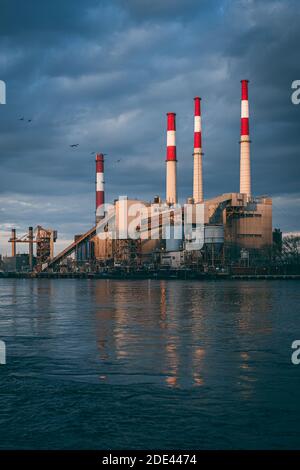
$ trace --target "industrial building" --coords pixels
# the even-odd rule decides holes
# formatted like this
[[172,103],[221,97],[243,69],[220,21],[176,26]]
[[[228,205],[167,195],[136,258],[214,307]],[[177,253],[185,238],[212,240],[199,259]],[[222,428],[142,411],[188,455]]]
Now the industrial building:
[[[11,244],[11,257],[2,257],[2,270],[9,272],[32,272],[34,268],[37,271],[41,271],[46,268],[48,261],[54,258],[54,244],[57,238],[57,231],[50,229],[46,229],[41,226],[34,228],[30,226],[27,233],[19,237],[17,236],[17,232],[14,227],[11,231],[11,237],[9,241]],[[25,244],[29,246],[28,254],[17,253],[17,247],[21,244]],[[34,256],[34,244],[36,247],[36,252]]]
[[39,271],[87,270],[95,272],[105,269],[180,269],[185,268],[202,270],[223,268],[228,264],[237,263],[259,253],[265,253],[272,248],[272,200],[268,197],[254,197],[251,192],[251,170],[249,120],[248,80],[241,80],[240,184],[240,192],[220,195],[210,199],[204,198],[201,111],[201,101],[199,97],[194,98],[194,127],[193,182],[192,195],[182,207],[178,203],[177,176],[176,120],[176,113],[167,113],[166,191],[165,200],[155,195],[153,202],[123,198],[117,200],[109,206],[105,204],[104,165],[104,154],[96,154],[96,210],[95,225],[85,234],[75,235],[73,243],[55,257],[53,247],[57,235],[55,231],[38,228],[34,236],[32,228],[24,239],[17,239],[15,229],[10,240],[12,247],[12,257],[16,257],[16,243],[29,242],[29,269],[33,270],[33,242],[37,247],[35,269]]

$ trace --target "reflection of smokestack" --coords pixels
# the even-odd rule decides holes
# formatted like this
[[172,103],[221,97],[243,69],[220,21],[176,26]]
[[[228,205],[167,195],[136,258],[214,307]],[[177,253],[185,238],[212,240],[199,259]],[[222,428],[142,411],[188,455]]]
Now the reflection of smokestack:
[[104,201],[104,155],[102,154],[97,154],[96,157],[96,225],[104,216],[104,207],[103,209]]
[[200,104],[201,98],[195,96],[194,101],[195,105],[194,122],[194,160],[193,183],[193,198],[195,203],[201,203],[203,200],[203,188],[202,165],[202,147],[201,124],[201,111]]
[[166,168],[166,199],[167,203],[172,204],[177,203],[177,171],[176,167],[177,163],[176,154],[176,134],[175,113],[167,113],[167,145]]
[[240,152],[240,193],[251,195],[251,178],[250,155],[250,148],[249,125],[249,115],[248,92],[248,80],[241,80],[241,90],[242,94],[241,99],[241,129]]

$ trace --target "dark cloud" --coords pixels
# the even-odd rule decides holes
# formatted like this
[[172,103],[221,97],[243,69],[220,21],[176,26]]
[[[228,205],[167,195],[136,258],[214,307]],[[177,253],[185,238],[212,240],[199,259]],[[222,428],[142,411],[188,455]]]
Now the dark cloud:
[[82,31],[86,25],[88,11],[96,7],[100,2],[96,0],[89,0],[86,2],[70,0],[53,0],[49,1],[29,0],[22,2],[18,0],[1,0],[1,9],[0,26],[1,36],[5,36],[15,40],[24,35],[30,36],[34,35],[38,44],[41,33],[42,37],[46,33],[61,33],[64,35],[71,31]]
[[205,15],[209,14],[221,5],[222,1],[216,0],[213,6],[211,0],[187,0],[142,0],[144,1],[136,0],[119,0],[119,5],[125,9],[133,18],[142,19],[146,21],[153,20],[159,20],[163,19],[168,20],[176,18],[190,18],[193,14],[197,14],[200,10],[204,16]]
[[[299,220],[299,206],[293,202],[299,200],[299,128],[300,108],[291,103],[291,82],[298,78],[298,45],[300,41],[298,1],[220,0],[214,2],[193,0],[118,0],[114,2],[103,0],[59,0],[30,1],[2,0],[0,20],[0,79],[7,81],[7,105],[0,107],[0,201],[2,205],[0,224],[20,224],[25,226],[37,222],[57,226],[67,240],[92,224],[94,215],[94,163],[91,151],[107,152],[106,167],[107,199],[111,200],[121,194],[148,199],[157,193],[164,194],[165,112],[177,111],[179,190],[182,201],[192,193],[193,95],[202,95],[205,194],[209,197],[219,193],[238,190],[239,158],[240,78],[250,78],[250,89],[253,187],[256,194],[274,195],[274,223],[287,231],[300,229],[294,220]],[[8,203],[14,193],[28,204],[25,211]],[[34,119],[31,123],[19,121],[20,116]],[[68,145],[79,142],[80,146],[73,151]]]

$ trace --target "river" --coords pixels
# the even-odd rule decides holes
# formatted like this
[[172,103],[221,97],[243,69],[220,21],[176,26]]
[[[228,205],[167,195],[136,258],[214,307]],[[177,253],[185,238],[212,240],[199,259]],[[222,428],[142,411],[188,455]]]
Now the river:
[[159,281],[0,279],[0,339],[6,342],[6,365],[0,365],[0,449],[267,449],[283,449],[300,448],[300,366],[291,364],[292,342],[300,337],[300,285],[297,281]]

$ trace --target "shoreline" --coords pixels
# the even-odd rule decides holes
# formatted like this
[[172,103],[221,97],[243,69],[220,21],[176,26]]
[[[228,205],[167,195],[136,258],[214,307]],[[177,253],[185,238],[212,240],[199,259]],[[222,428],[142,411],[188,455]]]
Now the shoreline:
[[106,273],[14,273],[1,273],[0,278],[7,279],[90,279],[113,280],[187,280],[192,281],[225,280],[300,280],[300,274],[283,274],[277,275],[269,274],[263,275],[249,274],[199,273],[180,271],[172,272],[128,273],[124,272]]

